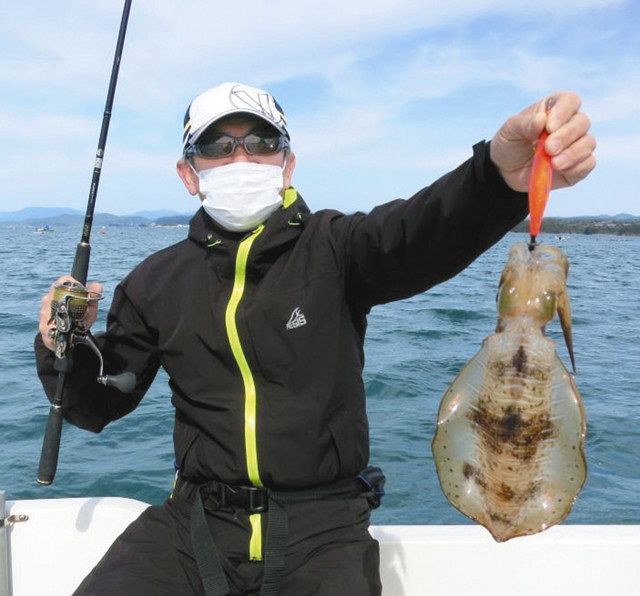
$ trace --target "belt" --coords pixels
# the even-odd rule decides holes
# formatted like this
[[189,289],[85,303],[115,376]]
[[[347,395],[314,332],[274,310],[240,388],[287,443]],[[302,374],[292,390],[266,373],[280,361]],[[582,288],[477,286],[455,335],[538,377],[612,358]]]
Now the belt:
[[241,509],[249,513],[268,513],[268,523],[264,561],[264,573],[260,596],[278,596],[280,589],[288,531],[287,505],[317,500],[365,496],[372,508],[377,507],[384,492],[384,476],[379,468],[369,467],[354,479],[348,479],[311,489],[293,490],[277,490],[248,486],[232,486],[215,480],[204,484],[196,484],[178,475],[175,492],[179,494],[181,488],[191,485],[196,489],[191,513],[190,530],[195,559],[198,565],[206,596],[228,596],[229,588],[212,535],[206,522],[205,511],[216,511],[226,509]]
[[268,510],[268,490],[263,488],[250,486],[233,486],[222,482],[212,481],[198,488],[205,510],[210,511],[215,511],[229,509],[241,509],[251,514],[260,513],[264,512]]

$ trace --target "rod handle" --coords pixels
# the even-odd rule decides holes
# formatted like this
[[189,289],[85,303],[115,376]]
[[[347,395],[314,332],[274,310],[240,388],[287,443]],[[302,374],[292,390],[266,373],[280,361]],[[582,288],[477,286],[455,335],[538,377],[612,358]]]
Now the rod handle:
[[56,473],[58,460],[63,418],[61,406],[51,405],[47,421],[41,454],[40,458],[37,482],[42,485],[49,485],[52,483]]
[[71,276],[83,285],[86,285],[91,247],[89,243],[81,242],[77,244],[75,257],[71,273]]

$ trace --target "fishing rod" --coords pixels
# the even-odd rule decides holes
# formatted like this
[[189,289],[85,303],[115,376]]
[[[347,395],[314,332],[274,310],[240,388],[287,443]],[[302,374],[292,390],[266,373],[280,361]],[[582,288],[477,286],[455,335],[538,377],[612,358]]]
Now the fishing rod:
[[53,481],[57,468],[63,417],[62,407],[66,374],[73,370],[73,347],[78,344],[87,345],[100,359],[100,370],[98,380],[101,384],[114,386],[124,393],[129,393],[135,385],[135,377],[131,372],[113,376],[103,374],[103,361],[100,352],[88,334],[83,322],[89,302],[101,299],[101,295],[89,292],[85,286],[87,278],[91,246],[89,242],[97,194],[110,120],[124,42],[132,0],[125,0],[115,52],[102,124],[98,144],[81,239],[77,246],[71,276],[76,281],[67,281],[55,286],[51,309],[51,320],[56,324],[50,333],[55,345],[55,357],[54,368],[59,372],[55,394],[50,408],[45,430],[37,480],[41,485],[50,485]]

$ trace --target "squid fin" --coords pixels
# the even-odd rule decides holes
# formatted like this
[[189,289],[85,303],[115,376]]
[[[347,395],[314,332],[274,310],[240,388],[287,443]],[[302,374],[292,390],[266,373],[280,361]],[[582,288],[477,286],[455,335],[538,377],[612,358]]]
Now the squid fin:
[[571,314],[571,310],[568,295],[565,290],[559,294],[557,298],[557,310],[566,345],[568,350],[572,366],[573,373],[576,374],[575,356],[574,358]]

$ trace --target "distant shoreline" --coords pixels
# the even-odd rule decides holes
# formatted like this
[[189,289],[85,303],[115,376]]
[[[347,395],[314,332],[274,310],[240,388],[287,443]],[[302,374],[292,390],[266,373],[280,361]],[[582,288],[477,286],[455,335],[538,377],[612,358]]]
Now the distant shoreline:
[[[542,224],[542,232],[552,234],[603,234],[623,236],[640,236],[640,217],[626,214],[611,216],[545,217]],[[154,217],[137,214],[120,216],[107,213],[96,213],[93,222],[95,226],[132,227],[144,227],[188,225],[194,214],[174,214]],[[83,215],[72,213],[55,214],[45,213],[29,217],[16,217],[17,213],[0,213],[0,224],[28,225],[35,227],[47,226],[51,227],[73,225],[81,226],[84,219]],[[525,219],[510,231],[528,233],[529,221]]]
[[[597,217],[559,218],[549,217],[543,219],[541,233],[558,234],[582,234],[586,235],[599,234],[603,234],[623,236],[640,236],[640,217],[630,217],[626,219],[601,218]],[[515,232],[529,232],[529,221],[525,220],[511,230]]]

